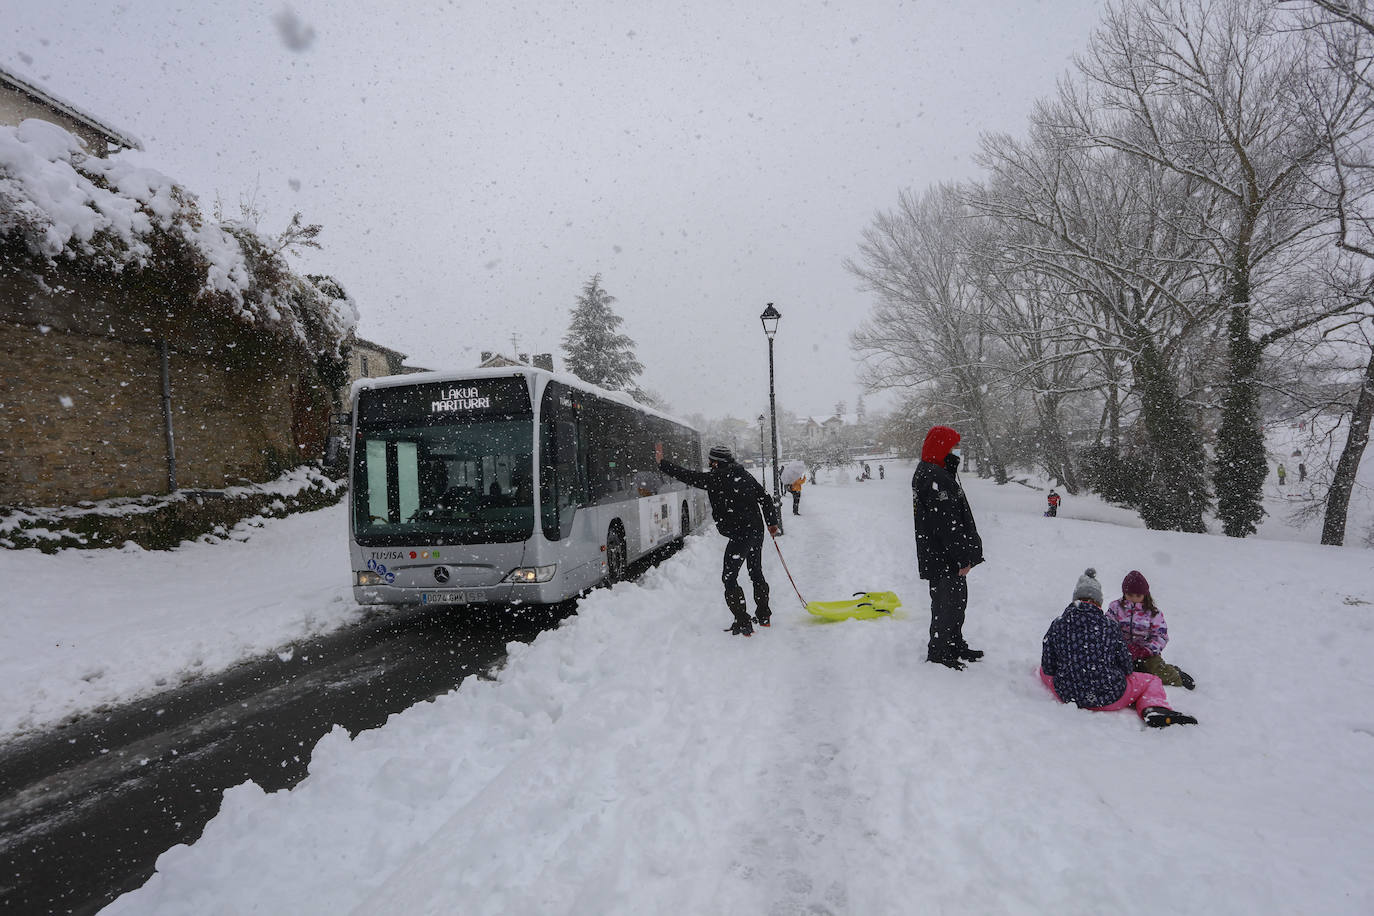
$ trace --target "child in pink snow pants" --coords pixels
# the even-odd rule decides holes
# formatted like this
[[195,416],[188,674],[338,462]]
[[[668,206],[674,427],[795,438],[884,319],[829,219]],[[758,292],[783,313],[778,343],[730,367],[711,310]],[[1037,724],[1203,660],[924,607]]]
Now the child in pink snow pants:
[[[1143,718],[1145,710],[1151,707],[1169,707],[1167,696],[1162,680],[1155,675],[1133,671],[1127,678],[1126,691],[1115,701],[1106,705],[1087,708],[1093,711],[1115,711],[1132,706]],[[1063,701],[1054,690],[1053,679],[1041,669],[1038,676],[1055,697]]]
[[1156,675],[1134,671],[1132,657],[1119,628],[1102,610],[1102,588],[1090,567],[1078,580],[1073,593],[1073,602],[1050,625],[1042,641],[1041,679],[1061,702],[1071,702],[1084,709],[1104,711],[1133,707],[1148,727],[1163,727],[1175,724],[1196,724],[1196,718],[1171,710],[1161,679]]

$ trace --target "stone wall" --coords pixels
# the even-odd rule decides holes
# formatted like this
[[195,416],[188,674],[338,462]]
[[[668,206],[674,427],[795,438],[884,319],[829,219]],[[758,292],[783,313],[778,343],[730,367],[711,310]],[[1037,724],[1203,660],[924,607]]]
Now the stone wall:
[[70,282],[60,285],[0,269],[0,505],[59,506],[87,500],[168,492],[168,464],[163,410],[159,340],[167,340],[178,488],[212,488],[270,479],[286,468],[322,456],[330,395],[301,355],[263,336],[246,332],[229,319],[176,320],[177,309],[159,308],[156,314],[119,301],[118,291]]

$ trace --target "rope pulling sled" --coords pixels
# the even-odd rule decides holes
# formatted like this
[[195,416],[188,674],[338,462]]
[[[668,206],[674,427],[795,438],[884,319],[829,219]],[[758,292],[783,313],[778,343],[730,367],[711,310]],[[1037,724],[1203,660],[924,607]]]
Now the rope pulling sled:
[[874,592],[855,592],[850,599],[824,602],[819,601],[807,602],[802,596],[783,557],[775,535],[769,533],[784,569],[804,609],[813,615],[826,620],[835,621],[847,619],[870,619],[891,615],[901,604],[897,595],[892,591]]

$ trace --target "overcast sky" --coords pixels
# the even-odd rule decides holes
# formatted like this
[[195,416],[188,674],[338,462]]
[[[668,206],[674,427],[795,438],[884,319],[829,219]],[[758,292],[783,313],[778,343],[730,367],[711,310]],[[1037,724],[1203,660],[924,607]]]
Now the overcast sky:
[[[894,207],[900,190],[974,176],[978,135],[988,131],[1022,132],[1028,112],[1083,49],[1103,5],[1097,0],[980,0],[972,4],[878,0],[816,2],[442,2],[326,0],[293,3],[103,2],[1,0],[0,63],[146,143],[143,161],[236,216],[241,198],[254,198],[266,231],[280,231],[295,210],[324,225],[324,251],[309,253],[297,267],[335,275],[360,304],[360,335],[408,354],[410,363],[433,368],[474,366],[483,350],[554,352],[559,364],[569,312],[586,279],[599,272],[647,370],[641,380],[681,414],[756,416],[767,403],[767,346],[757,315],[771,300],[784,314],[775,345],[780,405],[801,414],[824,414],[861,394],[848,337],[871,305],[844,266],[876,212]],[[892,398],[870,395],[867,404],[884,409]]]

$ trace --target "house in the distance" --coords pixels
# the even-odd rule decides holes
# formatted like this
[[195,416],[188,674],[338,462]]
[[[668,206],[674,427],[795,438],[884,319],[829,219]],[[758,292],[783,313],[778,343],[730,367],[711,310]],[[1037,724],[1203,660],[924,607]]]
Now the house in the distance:
[[847,421],[845,417],[837,415],[826,416],[814,416],[805,418],[800,424],[798,434],[803,443],[807,445],[815,445],[843,439],[845,427],[853,425],[852,417]]
[[490,368],[532,366],[549,371],[554,371],[553,357],[551,353],[534,354],[532,358],[529,353],[519,353],[517,359],[498,352],[488,351],[481,351],[481,361],[476,368]]
[[425,368],[404,365],[406,354],[366,339],[354,336],[347,343],[348,350],[347,379],[339,391],[339,403],[348,407],[351,384],[361,379],[429,371]]
[[0,67],[0,124],[15,126],[28,119],[40,119],[56,124],[85,141],[87,152],[99,158],[122,149],[144,150],[144,146],[139,139],[93,116],[34,83]]

